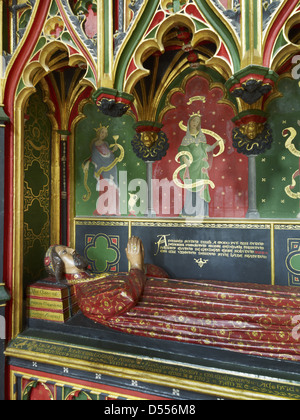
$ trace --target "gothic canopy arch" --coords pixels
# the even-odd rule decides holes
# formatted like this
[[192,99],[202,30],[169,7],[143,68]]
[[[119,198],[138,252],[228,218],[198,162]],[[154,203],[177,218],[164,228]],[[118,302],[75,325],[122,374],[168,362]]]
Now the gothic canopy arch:
[[124,90],[130,93],[138,81],[150,74],[150,70],[144,67],[144,63],[153,55],[163,55],[166,51],[175,50],[181,50],[185,53],[189,53],[194,52],[194,56],[189,55],[187,58],[184,54],[181,71],[185,67],[184,64],[188,64],[195,63],[201,63],[215,68],[223,75],[225,79],[232,75],[230,65],[230,61],[217,57],[222,47],[222,42],[215,32],[204,25],[198,28],[193,20],[185,16],[180,16],[180,18],[174,16],[170,16],[158,27],[154,37],[150,35],[143,40],[138,47],[131,61],[131,65],[136,67],[134,71],[130,72],[130,68],[127,73],[127,77],[124,84]]
[[[147,1],[111,0],[104,2],[97,0],[81,0],[76,2],[72,0],[37,0],[27,4],[21,15],[15,16],[17,27],[16,35],[6,57],[6,77],[16,79],[38,47],[54,40],[61,41],[70,50],[70,56],[80,56],[88,64],[86,77],[95,88],[106,87],[129,93],[134,83],[135,76],[140,77],[139,71],[142,70],[141,49],[142,44],[149,52],[154,47],[161,51],[160,38],[161,34],[166,32],[172,20],[180,22],[191,29],[194,35],[193,42],[199,41],[196,36],[203,36],[206,30],[219,46],[209,64],[216,69],[220,66],[222,70],[231,76],[246,66],[253,64],[275,69],[296,50],[295,42],[290,36],[298,19],[297,12],[297,0],[267,1],[263,2],[261,10],[252,10],[253,4],[247,0],[233,1],[211,0],[205,2],[198,0],[185,0],[175,1],[157,0]],[[253,38],[256,44],[255,51],[247,51]],[[16,73],[15,64],[19,65]]]
[[86,74],[87,64],[83,57],[81,55],[77,54],[70,55],[69,49],[62,42],[52,41],[39,51],[39,53],[25,66],[17,91],[17,96],[26,96],[30,95],[40,81],[55,71],[68,68],[78,68],[82,77],[80,81],[81,86],[85,87],[89,86],[95,88],[89,80],[84,80]]
[[[145,10],[138,21],[135,26],[135,39],[130,42],[125,40],[122,50],[123,56],[127,56],[127,62],[119,56],[116,61],[115,76],[115,88],[125,90],[128,94],[134,85],[143,77],[150,72],[143,67],[143,63],[150,55],[156,51],[164,54],[165,48],[163,40],[165,36],[171,29],[176,28],[180,31],[183,26],[191,32],[191,41],[192,48],[202,41],[206,41],[213,42],[216,46],[213,56],[209,57],[209,66],[219,69],[221,73],[228,78],[235,72],[235,62],[238,61],[239,47],[237,39],[233,37],[227,37],[228,33],[224,24],[220,26],[224,31],[218,32],[210,23],[200,9],[199,2],[182,2],[182,7],[179,14],[174,12],[172,8],[167,9],[164,1],[160,2],[151,2],[152,8],[152,15],[149,15],[149,10]],[[213,13],[210,8],[210,14],[206,13],[213,20]],[[129,49],[131,47],[131,54],[127,55]]]

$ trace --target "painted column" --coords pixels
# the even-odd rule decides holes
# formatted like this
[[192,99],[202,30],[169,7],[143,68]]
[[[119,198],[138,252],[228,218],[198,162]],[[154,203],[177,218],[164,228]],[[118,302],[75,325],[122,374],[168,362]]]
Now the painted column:
[[4,400],[4,392],[5,388],[4,384],[5,376],[5,358],[3,353],[5,348],[6,333],[5,320],[5,310],[7,302],[10,300],[10,296],[5,286],[5,279],[3,279],[3,261],[4,239],[4,189],[5,181],[4,183],[5,172],[4,168],[5,164],[5,126],[9,119],[5,113],[2,107],[0,105],[0,180],[1,178],[0,187],[0,400]]
[[98,88],[103,87],[109,88],[113,88],[113,82],[112,75],[114,51],[113,22],[113,5],[112,0],[97,0],[98,32]]
[[118,5],[119,9],[118,13],[118,30],[119,32],[123,32],[125,29],[125,9],[124,0],[119,0]]
[[[97,89],[93,96],[93,98],[102,113],[111,117],[120,117],[128,111],[134,101],[134,97],[122,90],[116,89],[114,85],[115,75],[113,70],[114,62],[114,23],[113,19],[114,15],[113,4],[113,0],[97,0],[98,35],[97,64],[97,74],[98,78],[97,83]],[[120,10],[119,16],[124,20],[122,10]],[[123,1],[120,1],[119,5],[122,8]]]
[[256,171],[256,155],[252,155],[248,157],[249,161],[249,173],[248,198],[249,206],[246,218],[251,219],[259,219],[260,217],[259,210],[258,212],[257,205],[257,191],[256,186],[257,182]]
[[9,120],[4,111],[2,107],[0,107],[0,181],[1,179],[0,186],[0,283],[2,283],[3,277],[2,279],[3,273],[3,257],[4,225],[4,189],[5,181],[4,183],[5,171],[5,125]]
[[265,107],[266,99],[273,89],[278,76],[275,72],[270,69],[263,66],[263,7],[262,2],[250,0],[240,0],[240,7],[241,19],[240,23],[241,31],[241,57],[240,70],[226,83],[229,89],[229,93],[236,98],[238,113],[234,121],[237,127],[233,131],[233,145],[239,152],[248,156],[249,160],[249,206],[247,218],[251,218],[256,219],[260,217],[257,207],[256,190],[256,156],[271,148],[273,140],[272,131],[267,122],[268,117]]
[[6,365],[4,353],[6,344],[6,326],[5,313],[6,303],[10,300],[10,296],[7,292],[4,286],[0,286],[0,401],[3,401],[5,398],[5,373]]
[[156,214],[154,210],[153,201],[153,191],[152,187],[153,169],[153,161],[146,161],[147,169],[147,175],[148,195],[148,210],[146,215],[145,213],[145,216],[150,218],[152,217],[156,217]]
[[66,245],[68,244],[67,230],[68,226],[68,167],[67,163],[68,159],[68,137],[71,133],[67,131],[62,130],[58,132],[61,138],[61,171],[60,175],[61,181],[61,204],[60,208],[61,214],[61,244]]
[[240,0],[241,16],[241,33],[242,51],[242,55],[241,68],[245,67],[249,65],[261,65],[263,60],[262,48],[263,48],[262,42],[263,26],[263,15],[262,6],[261,2],[250,0]]
[[140,121],[135,126],[137,133],[131,143],[133,148],[133,150],[137,157],[141,159],[146,163],[147,169],[148,202],[148,209],[145,216],[150,218],[152,217],[156,217],[153,204],[153,188],[152,184],[153,174],[153,163],[160,160],[165,156],[169,147],[168,139],[165,133],[161,131],[162,127],[163,127],[161,123],[150,121]]
[[[0,33],[0,103],[4,102],[3,101],[2,94],[3,96],[3,88],[2,83],[4,75],[5,69],[3,53],[3,35],[4,34]],[[3,0],[0,0],[0,23],[2,27],[3,25]]]

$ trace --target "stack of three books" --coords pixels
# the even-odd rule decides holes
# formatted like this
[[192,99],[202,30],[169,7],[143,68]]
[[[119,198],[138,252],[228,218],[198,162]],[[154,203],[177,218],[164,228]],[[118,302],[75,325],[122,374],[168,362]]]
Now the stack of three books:
[[27,289],[27,314],[28,318],[63,323],[67,322],[72,316],[79,312],[79,309],[76,297],[74,286],[70,286],[64,283],[57,283],[56,278],[47,278],[47,279],[39,281],[31,285]]

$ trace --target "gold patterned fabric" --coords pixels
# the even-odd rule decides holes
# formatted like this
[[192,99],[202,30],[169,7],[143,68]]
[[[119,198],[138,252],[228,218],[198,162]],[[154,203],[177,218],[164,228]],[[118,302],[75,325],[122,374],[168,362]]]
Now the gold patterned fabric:
[[119,276],[77,287],[80,307],[85,315],[95,321],[119,331],[142,336],[217,347],[254,355],[300,361],[300,348],[295,331],[295,319],[300,315],[300,297],[293,287],[275,287],[261,285],[212,281],[178,280],[150,278],[138,270],[132,270],[128,275],[124,274]]
[[76,294],[82,310],[84,314],[88,317],[104,323],[116,316],[120,315],[128,311],[136,305],[142,293],[144,285],[144,280],[143,276],[140,276],[138,270],[132,270],[130,276],[121,274],[117,277],[114,276],[108,277],[104,280],[97,280],[83,283],[79,283],[76,287]]

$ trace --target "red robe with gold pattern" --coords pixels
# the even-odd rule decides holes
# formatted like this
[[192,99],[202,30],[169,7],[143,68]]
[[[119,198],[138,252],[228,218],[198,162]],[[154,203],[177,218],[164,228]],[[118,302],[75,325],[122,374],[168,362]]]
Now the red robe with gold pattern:
[[175,280],[166,278],[166,273],[153,266],[148,266],[147,277],[142,271],[133,270],[128,274],[120,274],[108,277],[103,280],[91,280],[76,285],[76,291],[80,308],[85,316],[99,323],[119,331],[135,335],[202,345],[212,346],[253,355],[300,361],[300,344],[297,332],[297,318],[300,314],[300,297],[294,288],[288,287],[222,282],[218,281]]

